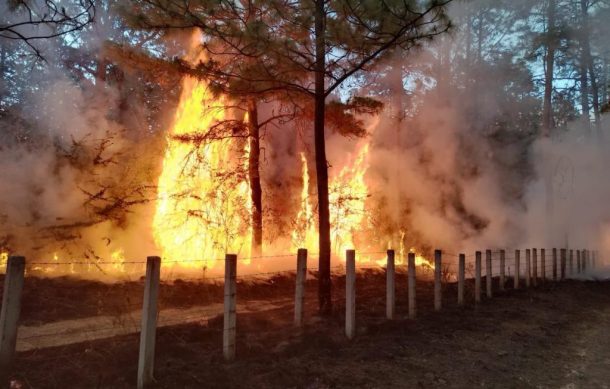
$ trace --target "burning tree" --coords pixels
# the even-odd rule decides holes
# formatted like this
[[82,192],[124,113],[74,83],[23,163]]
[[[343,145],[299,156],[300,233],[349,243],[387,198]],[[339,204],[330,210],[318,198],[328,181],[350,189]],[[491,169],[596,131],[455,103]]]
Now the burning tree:
[[329,313],[331,309],[331,283],[330,279],[331,237],[328,166],[325,144],[326,101],[346,80],[355,80],[358,72],[372,69],[380,60],[398,50],[410,50],[430,39],[447,31],[450,25],[445,13],[445,7],[451,1],[382,1],[378,2],[321,0],[291,2],[274,0],[253,2],[215,1],[211,2],[203,0],[182,3],[160,0],[135,1],[129,12],[136,17],[135,22],[143,28],[172,29],[200,28],[211,43],[209,47],[215,48],[214,42],[220,42],[222,50],[199,65],[198,70],[211,77],[214,85],[231,85],[231,93],[249,96],[259,96],[272,93],[309,99],[314,108],[314,136],[318,203],[319,263],[320,280],[319,305],[321,313]]

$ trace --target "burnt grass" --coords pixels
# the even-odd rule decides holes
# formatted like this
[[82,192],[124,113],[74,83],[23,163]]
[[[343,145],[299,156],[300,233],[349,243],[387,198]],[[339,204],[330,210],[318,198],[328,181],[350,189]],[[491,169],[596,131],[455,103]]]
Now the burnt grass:
[[[365,271],[357,277],[357,337],[349,342],[344,335],[344,277],[336,276],[333,281],[334,314],[324,319],[316,316],[317,282],[314,276],[306,285],[306,325],[298,331],[292,327],[293,306],[257,313],[237,313],[237,359],[229,364],[222,359],[222,316],[203,323],[158,328],[157,335],[155,374],[157,388],[242,388],[445,387],[560,387],[570,383],[580,387],[593,387],[610,379],[607,369],[581,366],[582,331],[602,336],[610,323],[610,314],[602,313],[610,307],[610,282],[549,282],[532,289],[511,290],[512,280],[508,279],[506,292],[497,293],[498,279],[494,280],[495,297],[474,307],[472,282],[467,282],[465,307],[456,306],[456,284],[443,285],[443,312],[433,312],[433,285],[430,281],[418,280],[417,293],[418,319],[407,320],[406,274],[398,273],[396,283],[396,320],[385,320],[385,273],[378,271]],[[28,388],[130,388],[136,385],[139,333],[110,339],[18,353],[13,375]],[[102,298],[106,306],[130,296],[132,304],[141,302],[142,283],[106,284],[70,279],[28,279],[24,290],[23,321],[33,323],[101,314],[86,304]],[[160,308],[174,306],[184,307],[222,301],[222,285],[179,281],[161,286]],[[262,281],[240,280],[237,290],[238,301],[293,298],[295,275],[289,274]],[[589,341],[591,348],[600,342],[607,346],[588,352],[610,362],[609,333],[603,339]],[[65,306],[53,307],[60,289]],[[604,331],[593,331],[599,323]]]

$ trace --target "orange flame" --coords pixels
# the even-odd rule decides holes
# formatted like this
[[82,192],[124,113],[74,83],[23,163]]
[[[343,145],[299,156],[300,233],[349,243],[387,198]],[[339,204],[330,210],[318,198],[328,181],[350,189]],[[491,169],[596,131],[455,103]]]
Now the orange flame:
[[158,183],[158,199],[153,224],[153,233],[156,244],[162,251],[163,258],[187,267],[215,266],[215,259],[221,258],[228,252],[247,255],[250,249],[249,204],[249,183],[242,177],[231,173],[241,168],[240,158],[248,152],[248,145],[240,145],[234,139],[224,139],[196,144],[176,138],[176,136],[203,136],[211,126],[225,118],[224,101],[213,96],[205,82],[186,76],[182,83],[182,92],[172,128],[168,137],[162,170]]

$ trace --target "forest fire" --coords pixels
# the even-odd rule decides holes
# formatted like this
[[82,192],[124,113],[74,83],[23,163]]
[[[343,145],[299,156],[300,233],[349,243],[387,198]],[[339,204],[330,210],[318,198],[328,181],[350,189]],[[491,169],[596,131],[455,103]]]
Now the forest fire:
[[[210,140],[199,143],[191,140],[205,138],[211,129],[226,118],[225,101],[212,95],[205,82],[185,75],[182,82],[182,91],[172,127],[169,132],[162,170],[158,183],[158,198],[152,227],[156,243],[166,263],[187,268],[204,268],[214,270],[226,253],[238,253],[249,265],[251,256],[250,187],[246,174],[230,175],[231,171],[247,171],[249,142],[237,137]],[[336,174],[330,176],[329,193],[332,244],[334,256],[342,259],[345,250],[355,247],[356,237],[366,224],[366,201],[370,193],[365,177],[368,167],[370,138],[363,138],[357,152]],[[292,252],[304,247],[315,253],[318,245],[317,221],[314,210],[316,202],[315,193],[312,189],[307,155],[301,151],[300,158],[302,173],[300,208],[292,223],[293,229],[290,235]],[[273,243],[263,246],[265,255],[279,254]],[[358,262],[373,262],[368,256],[361,256]],[[193,49],[188,60],[199,60]],[[194,34],[192,45],[196,48],[199,35]],[[257,264],[257,270],[265,270],[264,266]],[[245,114],[244,123],[249,119]]]
[[165,259],[177,262],[186,267],[215,266],[215,259],[222,258],[226,252],[240,252],[249,246],[248,207],[248,181],[232,182],[223,179],[223,173],[232,168],[239,169],[244,158],[239,158],[246,150],[231,139],[214,141],[200,147],[174,138],[181,135],[191,135],[203,132],[225,116],[222,104],[214,99],[204,82],[187,77],[183,81],[183,88],[180,102],[176,112],[174,125],[170,132],[163,162],[163,168],[158,184],[158,198],[153,226],[154,237]]
[[243,1],[223,0],[13,0],[0,2],[0,279],[3,288],[0,317],[0,389],[46,387],[339,387],[601,387],[610,377],[598,362],[610,361],[608,327],[610,319],[610,128],[610,0]]

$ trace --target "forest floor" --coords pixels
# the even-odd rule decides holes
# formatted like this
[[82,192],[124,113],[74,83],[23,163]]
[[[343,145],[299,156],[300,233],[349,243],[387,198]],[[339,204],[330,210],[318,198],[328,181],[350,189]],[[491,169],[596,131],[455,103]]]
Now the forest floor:
[[[549,282],[527,290],[507,290],[476,306],[472,302],[472,285],[468,285],[466,307],[455,305],[455,284],[444,286],[442,313],[432,311],[432,285],[428,282],[418,282],[418,319],[406,320],[406,278],[404,274],[397,275],[397,320],[385,321],[385,275],[381,272],[366,272],[359,275],[357,282],[357,337],[349,342],[343,335],[343,277],[335,278],[335,314],[325,321],[315,316],[315,279],[307,284],[307,318],[305,327],[297,332],[292,326],[292,305],[261,311],[238,311],[237,360],[229,364],[222,360],[222,316],[208,320],[159,328],[157,334],[155,377],[158,388],[309,388],[313,389],[355,387],[373,388],[402,387],[606,388],[610,383],[610,281],[581,281]],[[15,364],[15,377],[24,387],[43,388],[127,388],[135,386],[139,335],[134,333],[101,340],[19,352]],[[289,276],[260,284],[238,285],[238,298],[256,300],[291,297],[294,279]],[[29,305],[25,303],[25,322],[31,324],[53,321],[57,315],[47,309],[45,313],[29,311],[35,300],[31,293]],[[165,297],[160,297],[164,307],[192,306],[191,297],[178,297],[176,290],[168,287]],[[209,286],[179,284],[183,294],[197,294],[199,289]],[[76,319],[87,316],[72,308],[63,311],[62,318],[70,311]],[[166,295],[172,290],[173,300]],[[208,302],[216,303],[216,296]]]

